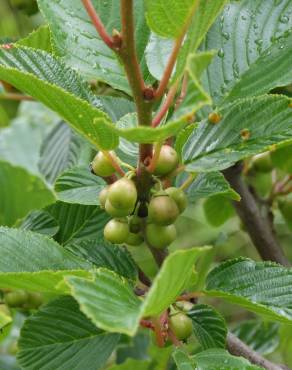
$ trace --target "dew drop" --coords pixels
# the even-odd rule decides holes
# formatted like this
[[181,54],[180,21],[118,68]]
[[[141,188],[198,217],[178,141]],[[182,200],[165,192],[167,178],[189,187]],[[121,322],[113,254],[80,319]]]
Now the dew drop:
[[218,55],[221,59],[222,58],[223,58],[225,54],[223,48],[221,48],[220,50],[219,48]]

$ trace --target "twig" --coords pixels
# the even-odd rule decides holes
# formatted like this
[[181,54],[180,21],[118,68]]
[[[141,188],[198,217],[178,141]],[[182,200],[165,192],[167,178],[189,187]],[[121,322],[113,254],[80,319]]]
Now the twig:
[[183,78],[183,79],[182,85],[181,92],[176,102],[175,106],[175,110],[177,110],[183,101],[185,97],[187,92],[188,80],[188,76],[186,73]]
[[151,281],[148,277],[141,269],[142,268],[138,268],[138,272],[139,280],[148,287],[152,286],[151,285]]
[[106,158],[110,161],[111,164],[115,169],[122,177],[125,176],[125,173],[116,160],[110,153],[111,152],[106,151],[102,151],[102,152]]
[[105,28],[99,16],[96,12],[91,0],[82,0],[82,2],[87,12],[90,17],[92,22],[101,38],[109,48],[113,49],[114,47],[113,39],[112,38],[108,33]]
[[282,369],[290,370],[288,367],[284,366],[277,365],[264,358],[259,354],[253,350],[249,347],[243,342],[234,335],[230,333],[228,333],[227,340],[227,346],[230,353],[237,356],[241,356],[247,359],[252,363],[259,366],[263,367],[268,370],[284,370]]
[[192,292],[190,293],[182,294],[182,295],[177,297],[176,300],[177,301],[186,301],[191,300],[191,299],[200,297],[204,296],[204,293],[202,292]]
[[155,92],[155,99],[160,99],[163,95],[166,89],[175,66],[179,52],[181,48],[183,41],[187,31],[190,24],[195,11],[198,5],[198,2],[196,2],[183,28],[181,33],[177,39],[176,39],[170,56],[165,69],[157,90]]
[[155,127],[159,125],[161,121],[168,111],[175,97],[179,81],[177,81],[171,88],[168,93],[166,98],[162,105],[160,110],[159,111],[155,116],[152,121],[152,127]]
[[239,163],[222,172],[232,187],[241,197],[241,201],[239,202],[234,201],[233,204],[240,218],[244,224],[248,232],[250,237],[263,260],[268,260],[276,262],[286,266],[291,266],[285,255],[276,237],[271,228],[270,221],[267,217],[262,216],[258,205],[255,198],[242,178],[242,164]]
[[3,93],[5,94],[0,94],[0,100],[7,100],[24,101],[34,101],[34,99],[30,96],[25,95],[16,93]]

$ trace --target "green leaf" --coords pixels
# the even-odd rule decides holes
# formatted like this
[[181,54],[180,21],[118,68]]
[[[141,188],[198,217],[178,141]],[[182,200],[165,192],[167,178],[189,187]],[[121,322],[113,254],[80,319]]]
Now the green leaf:
[[206,77],[206,85],[215,102],[219,104],[241,97],[260,95],[278,86],[284,86],[292,81],[292,72],[288,61],[291,54],[291,38],[292,20],[290,16],[292,5],[289,0],[279,1],[267,0],[263,9],[262,0],[246,0],[239,2],[231,2],[227,4],[222,14],[217,20],[207,35],[203,49],[219,49],[218,55],[208,69]]
[[79,309],[78,305],[74,299],[68,296],[64,296],[57,299],[44,306],[37,312],[27,319],[21,331],[21,336],[19,342],[19,352],[17,356],[19,363],[23,369],[28,370],[36,369],[40,370],[53,369],[71,370],[75,368],[90,370],[97,370],[102,369],[106,361],[118,343],[119,335],[105,333],[92,324]]
[[266,316],[271,319],[290,324],[292,323],[292,311],[291,307],[292,297],[291,287],[292,277],[292,269],[288,268],[269,262],[255,262],[248,259],[241,258],[239,259],[231,260],[221,264],[210,272],[207,278],[206,285],[206,295],[221,297],[232,303],[238,304],[249,310]]
[[277,148],[275,151],[271,151],[270,154],[272,162],[275,167],[280,169],[288,173],[292,173],[292,159],[291,155],[292,149],[292,144],[290,144],[290,145]]
[[82,311],[100,328],[110,332],[117,332],[129,335],[134,335],[138,327],[140,315],[140,310],[141,302],[134,293],[131,286],[127,280],[108,270],[100,267],[93,276],[91,280],[68,276],[65,280],[69,286],[72,295],[78,302]]
[[57,221],[47,212],[43,210],[39,210],[41,211],[33,211],[30,213],[28,215],[23,221],[20,226],[20,228],[24,230],[28,230],[49,236],[53,236],[58,232],[59,228]]
[[1,306],[0,309],[0,330],[1,332],[3,328],[12,322],[12,317],[5,312],[1,310]]
[[[61,56],[67,64],[78,70],[89,80],[99,80],[107,83],[116,89],[125,91],[129,93],[129,86],[124,71],[115,54],[100,38],[95,28],[91,22],[82,4],[79,0],[67,0],[60,2],[56,0],[49,1],[43,0],[37,0],[41,11],[50,26],[57,54]],[[121,30],[119,1],[113,0],[105,2],[94,0],[92,3],[110,35],[113,29]],[[135,1],[134,11],[135,27],[135,36],[138,41],[138,45],[137,49],[139,60],[143,60],[144,50],[148,40],[149,35],[149,31],[144,18],[144,5],[142,0]]]
[[195,202],[201,198],[206,198],[210,196],[217,195],[221,195],[227,198],[234,200],[240,200],[240,196],[231,188],[229,183],[225,179],[223,175],[219,172],[210,172],[204,173],[198,175],[190,186],[187,191],[188,199],[191,202]]
[[12,226],[19,218],[23,218],[30,210],[41,208],[55,201],[54,195],[52,193],[43,182],[40,178],[30,174],[24,169],[20,167],[15,167],[6,162],[0,161],[0,225]]
[[[0,131],[0,158],[16,166],[24,167],[29,172],[36,175],[40,174],[38,167],[39,155],[40,147],[43,139],[47,133],[48,129],[57,121],[55,115],[50,112],[38,103],[34,102],[26,102],[20,104],[17,117],[12,121],[10,126]],[[28,114],[28,110],[30,110],[31,114]]]
[[150,362],[151,361],[144,361],[132,359],[127,359],[124,363],[116,365],[113,366],[108,369],[111,370],[130,370],[134,369],[145,370],[149,370]]
[[186,313],[192,320],[193,324],[194,332],[199,342],[204,350],[211,348],[225,348],[227,333],[227,329],[225,321],[223,317],[211,306],[203,304],[198,304],[193,306],[191,310]]
[[136,297],[130,284],[123,278],[111,271],[101,268],[94,274],[91,280],[87,279],[68,276],[65,280],[70,289],[73,296],[78,302],[82,311],[99,327],[110,332],[118,332],[133,336],[137,331],[140,319],[145,316],[156,316],[163,312],[187,286],[194,267],[196,259],[209,248],[193,248],[188,250],[178,250],[166,258],[147,295],[143,302]]
[[231,218],[235,215],[235,212],[231,202],[229,199],[222,195],[213,195],[206,199],[203,206],[206,219],[213,227],[218,227],[222,225]]
[[78,165],[84,165],[90,163],[91,153],[91,146],[82,138],[71,130],[71,129],[66,123],[61,121],[50,131],[44,139],[40,151],[39,170],[49,183],[54,183],[57,177],[66,170]]
[[53,49],[52,47],[50,30],[48,26],[45,25],[41,26],[32,32],[26,37],[17,41],[16,45],[25,46],[46,51],[50,53],[52,53]]
[[255,365],[251,365],[246,359],[242,357],[238,357],[230,355],[227,351],[218,349],[211,349],[206,351],[199,353],[192,357],[196,365],[195,370],[216,370],[227,369],[250,370],[262,370],[264,369]]
[[146,0],[146,17],[148,24],[152,31],[159,35],[164,37],[175,38],[179,36],[183,33],[183,30],[193,15],[198,5],[199,0],[184,0],[183,2],[179,2],[171,0]]
[[183,151],[184,160],[187,165],[187,170],[194,172],[207,172],[225,169],[240,160],[269,149],[272,145],[291,141],[292,124],[291,108],[289,108],[289,99],[283,96],[278,96],[268,95],[260,97],[244,99],[240,99],[229,106],[224,107],[219,113],[222,117],[221,121],[215,125],[206,120],[196,127],[184,146]]
[[176,349],[173,353],[172,356],[177,366],[177,369],[180,370],[193,370],[195,369],[195,365],[192,359],[191,358],[184,350],[180,349]]
[[239,323],[232,331],[233,333],[243,341],[251,348],[257,352],[263,355],[267,355],[275,351],[279,344],[279,323],[266,322],[259,320],[250,320]]
[[90,172],[89,168],[78,167],[69,170],[65,172],[59,177],[57,179],[54,186],[54,189],[57,194],[58,199],[64,202],[69,203],[73,203],[87,205],[99,205],[99,200],[98,196],[100,191],[104,188],[106,184],[104,180]]
[[106,223],[108,222],[109,216],[97,206],[92,206],[77,204],[72,204],[60,202],[57,202],[46,209],[58,223],[59,227],[59,231],[54,238],[61,244],[65,244],[88,239],[93,239],[100,236]]
[[174,302],[176,297],[187,287],[190,278],[194,270],[194,265],[196,260],[210,248],[206,247],[204,248],[193,248],[185,250],[178,250],[168,256],[166,260],[165,260],[148,293],[146,299],[143,304],[143,314],[146,316],[156,316],[163,312],[166,309]]
[[0,48],[0,78],[37,99],[56,112],[63,118],[78,132],[94,145],[104,149],[112,149],[118,145],[118,139],[112,130],[112,124],[110,118],[103,112],[94,106],[101,107],[101,103],[97,99],[90,91],[88,86],[79,76],[74,70],[69,68],[59,59],[44,51],[25,47],[18,47],[14,46],[9,49],[4,48]]
[[49,292],[56,292],[56,286],[63,278],[63,276],[69,273],[74,275],[87,276],[87,271],[82,271],[83,269],[87,270],[93,267],[91,264],[75,256],[52,240],[42,235],[28,231],[17,229],[2,228],[0,230],[0,252],[1,256],[0,265],[0,288],[22,289]]
[[137,270],[136,265],[130,254],[126,248],[109,243],[104,240],[100,238],[99,239],[89,240],[82,241],[77,243],[73,243],[66,246],[66,250],[67,249],[74,254],[88,261],[94,265],[98,267],[103,267],[113,271],[122,276],[128,279],[132,280],[136,280],[137,276]]

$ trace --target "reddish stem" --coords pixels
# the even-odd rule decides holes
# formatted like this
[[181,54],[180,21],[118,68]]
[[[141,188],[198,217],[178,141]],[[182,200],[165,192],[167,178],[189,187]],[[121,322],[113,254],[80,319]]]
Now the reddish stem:
[[180,347],[182,346],[182,342],[178,340],[178,339],[171,329],[169,327],[168,332],[168,337],[171,341],[176,347]]
[[23,101],[33,101],[34,99],[30,96],[25,95],[16,93],[6,93],[4,94],[0,94],[0,101],[1,99],[6,100]]
[[125,175],[125,172],[123,170],[112,155],[111,156],[110,152],[106,151],[102,151],[102,152],[106,158],[110,161],[111,164],[120,175],[122,177],[126,176]]
[[200,292],[190,292],[192,293],[187,293],[180,296],[176,298],[176,301],[186,301],[191,300],[191,299],[200,297],[204,296],[204,293]]
[[162,143],[157,143],[154,148],[154,153],[152,157],[151,161],[148,167],[147,168],[148,172],[153,173],[156,167],[157,162],[159,158],[160,153],[161,151]]
[[104,26],[91,1],[92,0],[82,0],[82,2],[92,22],[101,38],[109,48],[113,49],[114,47],[113,39],[112,38],[108,33]]
[[185,97],[187,92],[188,80],[188,76],[189,75],[185,74],[183,79],[181,91],[180,95],[177,100],[175,106],[175,110],[177,110],[183,101]]
[[165,116],[174,100],[178,85],[178,80],[171,88],[169,91],[165,100],[161,107],[160,111],[156,114],[152,121],[152,127],[155,127],[159,125],[164,116]]

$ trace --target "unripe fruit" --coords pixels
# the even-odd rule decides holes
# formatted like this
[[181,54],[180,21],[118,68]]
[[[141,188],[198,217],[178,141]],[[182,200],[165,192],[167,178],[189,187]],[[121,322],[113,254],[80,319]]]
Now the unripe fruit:
[[122,220],[112,219],[106,225],[104,229],[104,235],[105,239],[114,244],[120,244],[125,243],[129,235],[129,228],[127,223],[126,220]]
[[[112,165],[108,158],[100,151],[94,158],[91,164],[93,172],[97,175],[103,177],[111,176],[115,171],[115,169]],[[110,153],[111,155],[115,155],[111,152]]]
[[158,196],[154,196],[149,203],[148,212],[149,219],[152,223],[164,226],[172,224],[175,221],[179,214],[179,210],[175,202],[172,198],[167,195],[162,195]]
[[176,238],[177,235],[175,226],[174,225],[162,226],[154,224],[148,224],[146,227],[146,237],[151,246],[155,248],[160,249],[164,248],[171,244]]
[[128,216],[129,215],[133,212],[133,207],[132,209],[116,208],[112,206],[111,202],[107,198],[105,205],[105,209],[108,214],[115,218],[124,217]]
[[135,234],[140,232],[142,227],[142,219],[139,217],[135,215],[131,216],[129,223],[130,232]]
[[138,246],[142,244],[144,240],[142,235],[137,233],[132,233],[130,232],[128,237],[125,243],[131,246]]
[[105,204],[107,199],[109,188],[109,186],[105,186],[107,187],[103,188],[99,194],[99,199],[100,207],[104,209],[105,208]]
[[188,316],[181,312],[179,312],[170,317],[169,322],[169,326],[170,328],[179,340],[185,340],[191,336],[193,330],[192,321]]
[[22,290],[20,290],[18,291],[10,292],[6,294],[5,295],[5,303],[10,307],[21,307],[26,303],[28,299],[28,293]]
[[174,200],[181,214],[186,208],[187,206],[187,198],[183,190],[180,189],[175,187],[170,187],[165,190],[168,195]]
[[160,152],[155,169],[154,174],[159,176],[163,176],[168,174],[171,172],[178,166],[179,160],[177,153],[173,148],[167,145],[163,145]]
[[270,154],[269,152],[265,152],[257,155],[254,157],[253,158],[252,162],[254,169],[258,171],[258,172],[267,173],[273,170],[273,166]]
[[177,303],[176,301],[176,306],[181,310],[185,312],[187,312],[191,310],[194,306],[194,304],[188,301],[178,301]]
[[108,199],[112,205],[112,206],[116,208],[133,209],[136,203],[137,199],[137,192],[136,187],[133,181],[129,179],[126,178],[122,178],[111,185],[108,194]]
[[43,301],[43,298],[41,294],[37,293],[28,293],[28,299],[26,304],[24,305],[27,306],[29,308],[33,308],[37,309],[38,307],[42,305]]

